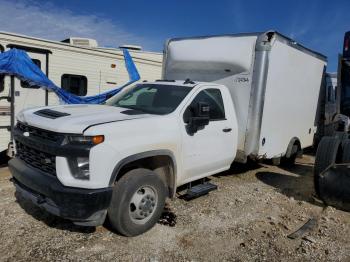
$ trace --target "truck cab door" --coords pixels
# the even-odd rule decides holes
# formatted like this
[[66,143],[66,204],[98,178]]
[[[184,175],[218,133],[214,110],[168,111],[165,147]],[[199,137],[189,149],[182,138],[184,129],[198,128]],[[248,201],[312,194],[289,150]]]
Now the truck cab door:
[[[228,90],[223,88],[211,87],[197,91],[190,103],[182,110],[182,118],[180,123],[182,140],[182,156],[183,172],[179,182],[182,184],[205,177],[218,172],[229,169],[236,153],[237,126],[232,101],[227,101],[230,97]],[[192,133],[189,130],[188,117],[191,117],[194,108],[200,103],[209,105],[209,124],[199,128],[196,132]]]

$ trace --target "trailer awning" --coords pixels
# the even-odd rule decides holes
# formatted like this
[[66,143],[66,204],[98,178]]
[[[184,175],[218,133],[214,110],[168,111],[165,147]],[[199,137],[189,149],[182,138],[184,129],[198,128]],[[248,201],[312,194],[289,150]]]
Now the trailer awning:
[[129,75],[129,81],[121,86],[98,95],[85,97],[77,96],[55,85],[33,62],[25,51],[14,48],[10,50],[0,54],[0,74],[12,75],[24,81],[28,82],[29,85],[33,85],[40,86],[41,88],[53,91],[64,103],[73,104],[97,104],[102,103],[119,92],[125,87],[140,79],[140,77],[136,67],[127,49],[122,49],[125,61],[125,65]]

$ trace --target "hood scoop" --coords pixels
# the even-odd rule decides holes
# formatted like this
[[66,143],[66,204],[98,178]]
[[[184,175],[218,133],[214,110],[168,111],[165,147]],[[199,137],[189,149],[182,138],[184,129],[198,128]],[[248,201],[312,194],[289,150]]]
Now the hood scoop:
[[67,113],[61,112],[49,109],[44,109],[34,112],[34,114],[44,117],[52,119],[55,119],[66,116],[68,116],[71,114]]

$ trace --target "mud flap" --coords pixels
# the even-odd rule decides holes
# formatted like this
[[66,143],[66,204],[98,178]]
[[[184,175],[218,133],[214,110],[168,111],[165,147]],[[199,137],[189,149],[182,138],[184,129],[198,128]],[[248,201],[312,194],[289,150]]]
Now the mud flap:
[[320,174],[318,183],[319,197],[323,200],[325,204],[332,206],[345,211],[350,211],[350,164],[333,164],[323,172]]

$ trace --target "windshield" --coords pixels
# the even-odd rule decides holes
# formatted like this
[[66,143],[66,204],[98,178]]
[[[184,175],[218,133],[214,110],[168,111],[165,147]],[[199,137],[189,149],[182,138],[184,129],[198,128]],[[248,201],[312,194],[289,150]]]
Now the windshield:
[[174,111],[185,97],[191,91],[192,87],[186,86],[181,86],[154,84],[140,84],[142,85],[137,85],[116,99],[111,100],[106,103],[107,105],[125,108],[140,111],[146,113],[163,115],[168,114]]

